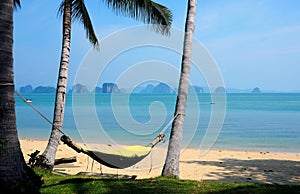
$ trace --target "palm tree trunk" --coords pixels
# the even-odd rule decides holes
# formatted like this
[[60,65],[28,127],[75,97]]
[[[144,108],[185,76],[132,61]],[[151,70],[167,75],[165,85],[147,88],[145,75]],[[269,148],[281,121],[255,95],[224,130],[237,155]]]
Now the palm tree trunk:
[[64,0],[63,27],[63,36],[61,56],[59,73],[56,91],[56,98],[55,102],[54,113],[53,124],[51,134],[47,146],[45,150],[41,156],[41,160],[38,165],[40,168],[44,168],[52,170],[54,165],[56,152],[61,134],[64,117],[65,104],[68,73],[68,69],[70,52],[71,27],[71,0]]
[[186,17],[185,32],[184,43],[182,61],[181,69],[181,73],[179,83],[178,93],[175,111],[175,115],[179,115],[174,119],[172,126],[168,148],[167,156],[162,172],[162,176],[172,176],[178,178],[180,174],[179,169],[179,163],[180,155],[182,140],[182,134],[183,130],[184,118],[186,108],[186,104],[188,93],[189,82],[190,76],[190,66],[192,54],[192,45],[194,29],[194,24],[196,13],[196,8],[197,0],[189,0],[188,2],[187,19]]
[[[1,0],[0,3],[0,187],[2,191],[12,188],[14,184],[24,182],[29,178],[29,172],[22,154],[18,137],[16,125],[15,105],[14,90],[13,52],[13,13],[14,7],[13,0]],[[29,183],[30,187],[34,186]]]

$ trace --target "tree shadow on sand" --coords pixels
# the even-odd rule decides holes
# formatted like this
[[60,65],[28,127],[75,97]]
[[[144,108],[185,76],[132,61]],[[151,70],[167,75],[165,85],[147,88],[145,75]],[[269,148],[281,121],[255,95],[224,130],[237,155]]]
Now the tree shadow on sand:
[[204,181],[232,182],[250,182],[266,184],[300,184],[300,162],[298,161],[283,160],[265,159],[254,159],[242,160],[231,158],[224,158],[219,161],[182,161],[182,163],[193,164],[197,164],[205,166],[213,166],[217,167],[217,170],[213,172],[208,172]]

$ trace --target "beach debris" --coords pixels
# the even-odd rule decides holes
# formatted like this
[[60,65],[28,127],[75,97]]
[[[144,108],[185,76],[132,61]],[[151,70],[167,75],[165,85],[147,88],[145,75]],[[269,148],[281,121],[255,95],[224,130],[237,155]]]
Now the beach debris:
[[265,154],[263,155],[270,153],[268,152],[260,152],[260,154]]
[[63,176],[69,176],[72,174],[69,174],[65,172],[64,173],[65,169],[54,169],[53,172],[53,174],[55,174]]
[[77,161],[76,156],[71,157],[65,158],[55,159],[54,165],[57,165],[67,163],[72,163]]

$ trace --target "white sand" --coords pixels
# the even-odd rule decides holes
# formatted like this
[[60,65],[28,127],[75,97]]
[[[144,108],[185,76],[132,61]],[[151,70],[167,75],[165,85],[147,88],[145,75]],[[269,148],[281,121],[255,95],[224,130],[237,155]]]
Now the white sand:
[[[216,150],[210,150],[204,155],[200,155],[200,151],[196,149],[186,149],[181,152],[180,167],[180,178],[203,181],[243,182],[273,183],[282,184],[300,184],[300,153],[251,152],[249,151]],[[58,147],[56,158],[77,156],[77,162],[68,164],[63,164],[55,166],[54,171],[70,174],[76,174],[80,172],[89,172],[110,174],[135,175],[139,178],[146,178],[160,176],[166,155],[166,150],[158,146],[153,149],[152,153],[143,160],[132,167],[125,169],[112,169],[98,163],[82,153],[78,153],[62,143]],[[25,139],[20,140],[21,148],[27,162],[29,158],[28,154],[32,153],[36,150],[44,151],[47,141]],[[106,150],[111,149],[111,146],[98,144],[93,147],[102,150]]]

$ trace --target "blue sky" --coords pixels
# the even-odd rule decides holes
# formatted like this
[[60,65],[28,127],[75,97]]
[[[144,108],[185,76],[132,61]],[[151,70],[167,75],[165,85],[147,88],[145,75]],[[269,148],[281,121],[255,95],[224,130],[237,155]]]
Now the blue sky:
[[[244,89],[259,87],[263,90],[288,91],[300,91],[300,11],[300,1],[292,0],[220,0],[216,1],[206,0],[199,0],[197,6],[197,13],[195,25],[195,39],[204,44],[216,61],[223,77],[226,87]],[[40,85],[55,86],[57,78],[61,48],[61,28],[62,18],[57,16],[57,11],[61,0],[32,0],[30,1],[22,1],[22,8],[15,12],[14,35],[14,56],[15,80],[17,88],[31,83],[34,87]],[[115,31],[128,27],[143,24],[126,17],[117,16],[100,1],[86,0],[87,7],[100,41]],[[81,62],[91,48],[82,26],[73,22],[71,40],[71,49],[68,86],[72,85],[77,70]],[[187,1],[157,0],[172,10],[173,14],[173,28],[184,29]],[[197,76],[191,76],[193,83],[197,83]],[[178,60],[178,69],[180,64],[180,57]],[[108,76],[107,81],[111,81]]]

